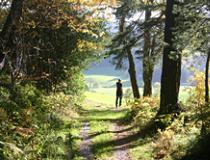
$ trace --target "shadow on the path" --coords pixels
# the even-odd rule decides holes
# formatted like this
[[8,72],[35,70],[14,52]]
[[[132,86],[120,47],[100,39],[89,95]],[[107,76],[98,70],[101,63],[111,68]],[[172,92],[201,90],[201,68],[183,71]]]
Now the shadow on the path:
[[[134,147],[148,143],[148,140],[141,140],[144,139],[146,137],[151,137],[157,133],[157,131],[155,123],[152,119],[147,125],[147,126],[139,131],[134,133],[132,133],[122,138],[118,138],[118,139],[108,141],[94,144],[92,147],[96,150],[100,152],[104,152],[104,150],[101,148],[107,148],[105,147],[111,148],[108,146],[112,146],[111,149],[112,151],[119,150],[123,150],[125,145],[127,149],[134,148]],[[110,151],[109,150],[105,150],[105,153],[106,152]]]
[[111,133],[121,133],[129,131],[130,131],[136,126],[131,126],[133,127],[129,127],[125,129],[116,131],[103,131],[95,133],[92,134],[87,137],[90,139],[91,139],[102,134]]
[[[91,139],[97,136],[108,133],[113,133],[118,134],[116,133],[124,134],[125,132],[125,136],[121,137],[119,137],[116,139],[111,139],[107,141],[104,141],[92,144],[91,147],[93,149],[93,153],[97,153],[95,152],[102,153],[108,152],[110,151],[125,150],[125,145],[127,150],[135,147],[141,145],[145,144],[152,140],[149,138],[154,136],[157,132],[157,130],[156,125],[154,120],[151,120],[143,129],[139,130],[136,126],[128,127],[124,129],[116,130],[101,131],[99,132],[93,133],[87,137],[87,139]],[[81,118],[77,120],[84,121],[89,121],[87,122],[94,121],[108,121],[112,123],[114,123],[120,126],[124,124],[125,123],[121,123],[126,120],[127,116],[130,111],[129,109],[124,109],[116,110],[115,108],[111,109],[111,108],[106,109],[98,108],[90,109],[86,109],[82,108],[79,112],[80,112]],[[140,131],[134,131],[134,129]]]

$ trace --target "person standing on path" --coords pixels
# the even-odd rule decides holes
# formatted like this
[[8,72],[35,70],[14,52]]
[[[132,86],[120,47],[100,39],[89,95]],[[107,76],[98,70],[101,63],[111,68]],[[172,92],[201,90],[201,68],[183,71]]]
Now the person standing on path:
[[118,100],[119,102],[119,106],[121,106],[122,102],[123,91],[122,90],[122,84],[120,79],[118,79],[118,82],[116,84],[116,109],[118,106]]

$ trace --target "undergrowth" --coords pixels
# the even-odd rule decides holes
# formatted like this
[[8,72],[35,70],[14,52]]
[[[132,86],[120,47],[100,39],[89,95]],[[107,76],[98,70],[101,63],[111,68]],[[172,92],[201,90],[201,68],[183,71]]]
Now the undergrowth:
[[[207,157],[207,152],[199,152],[206,150],[203,146],[207,143],[200,143],[209,136],[209,104],[206,105],[204,101],[204,84],[203,86],[204,77],[203,73],[199,72],[195,72],[195,74],[191,81],[195,86],[188,89],[189,97],[186,101],[187,103],[181,105],[182,110],[180,112],[171,114],[163,115],[157,117],[157,112],[159,108],[159,102],[158,98],[154,97],[148,98],[142,98],[129,104],[131,105],[132,124],[134,124],[138,127],[140,131],[139,138],[135,143],[135,147],[131,148],[130,152],[134,160],[135,159],[150,159],[177,160],[186,157],[191,160],[197,151],[198,158],[194,160],[202,160],[206,159],[200,157]],[[145,130],[152,121],[155,124],[163,124],[164,126],[153,125],[155,131],[151,135],[151,130]],[[145,133],[140,132],[142,131]]]
[[64,93],[59,93],[47,95],[38,90],[32,85],[27,85],[23,86],[16,86],[15,91],[16,95],[11,98],[10,92],[6,89],[0,88],[0,97],[1,95],[0,104],[0,160],[26,159],[30,160],[39,159],[66,159],[67,148],[69,148],[67,141],[67,137],[68,133],[70,133],[73,121],[71,117],[77,116],[73,102],[74,102],[73,97],[65,95]]

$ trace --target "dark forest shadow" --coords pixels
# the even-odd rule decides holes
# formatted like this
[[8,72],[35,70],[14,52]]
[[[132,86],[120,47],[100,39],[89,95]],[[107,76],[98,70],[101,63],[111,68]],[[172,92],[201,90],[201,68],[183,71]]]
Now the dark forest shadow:
[[188,150],[187,155],[181,158],[181,160],[210,160],[210,134],[209,134],[205,136],[204,137],[199,139],[199,140],[192,148]]

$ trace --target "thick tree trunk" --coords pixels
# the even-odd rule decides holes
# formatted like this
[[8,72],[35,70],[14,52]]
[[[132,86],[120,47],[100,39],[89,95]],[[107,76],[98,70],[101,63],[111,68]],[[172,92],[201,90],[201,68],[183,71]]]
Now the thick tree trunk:
[[209,49],[207,57],[205,73],[205,101],[207,105],[209,102],[209,68],[210,54],[210,49]]
[[167,0],[166,12],[165,31],[165,41],[168,45],[164,46],[163,56],[162,76],[161,77],[161,94],[159,114],[165,114],[172,113],[178,106],[177,101],[178,103],[178,98],[180,85],[181,69],[181,55],[177,54],[177,58],[172,58],[170,57],[172,50],[175,54],[177,52],[176,51],[173,47],[173,37],[174,37],[173,33],[173,29],[175,25],[175,23],[173,11],[174,0]]
[[6,21],[0,34],[0,61],[1,67],[3,67],[2,64],[4,60],[5,56],[5,53],[9,51],[8,47],[11,42],[13,35],[18,24],[21,16],[22,15],[22,11],[23,3],[24,0],[13,0],[12,2],[10,11],[7,17]]
[[[144,32],[144,45],[143,62],[143,78],[144,84],[143,95],[144,97],[153,95],[152,94],[152,79],[154,68],[153,60],[151,56],[151,35],[149,29],[146,28]],[[145,11],[145,21],[146,21],[150,20],[151,16],[151,10],[147,8]]]
[[135,98],[137,99],[140,98],[140,95],[137,82],[136,75],[135,65],[132,53],[131,54],[131,49],[129,48],[127,48],[126,52],[127,52],[129,64],[129,70],[128,70],[129,72],[131,84],[133,92],[134,99]]

